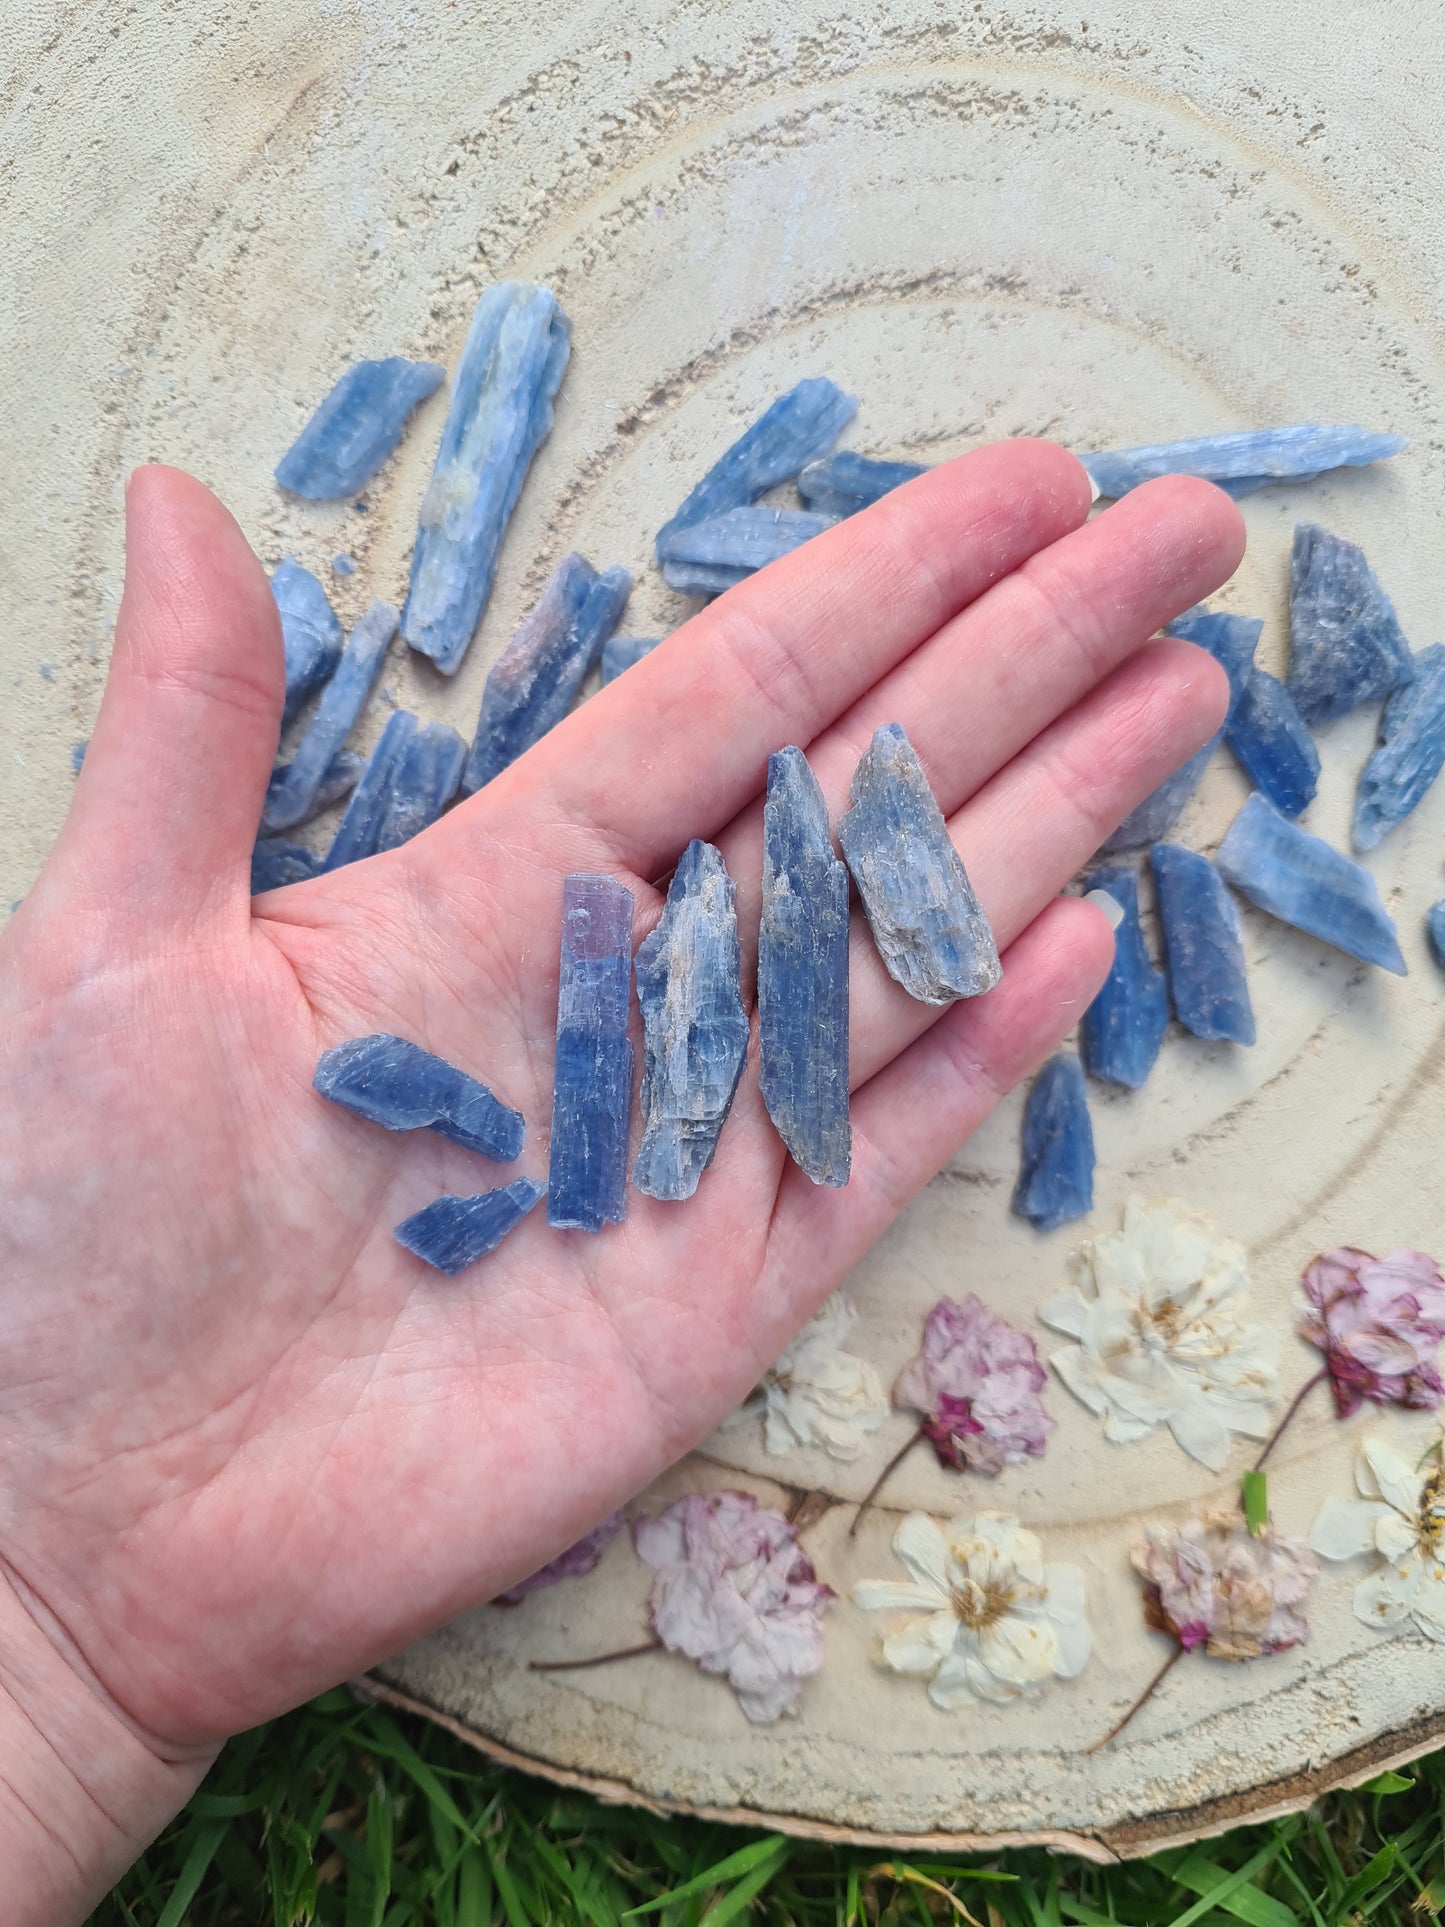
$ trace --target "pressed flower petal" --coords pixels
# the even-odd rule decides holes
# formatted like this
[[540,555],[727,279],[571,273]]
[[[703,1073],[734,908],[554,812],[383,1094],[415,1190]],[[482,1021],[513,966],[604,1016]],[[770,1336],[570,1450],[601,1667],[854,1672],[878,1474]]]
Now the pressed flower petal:
[[1380,1502],[1343,1500],[1332,1497],[1324,1500],[1309,1534],[1309,1544],[1314,1551],[1331,1560],[1342,1560],[1374,1550],[1377,1521],[1397,1516]]
[[936,1522],[926,1514],[914,1512],[905,1516],[896,1529],[892,1541],[893,1552],[920,1586],[932,1588],[937,1594],[947,1597],[948,1587],[946,1572],[948,1556],[948,1541]]
[[1227,1461],[1230,1447],[1229,1431],[1200,1398],[1191,1398],[1172,1413],[1168,1419],[1169,1428],[1178,1444],[1190,1455],[1215,1472],[1222,1471]]
[[1091,1630],[1086,1620],[1080,1617],[1055,1622],[1056,1653],[1053,1669],[1058,1677],[1068,1679],[1077,1677],[1084,1669],[1092,1654],[1093,1643]]
[[852,1590],[853,1603],[862,1610],[933,1612],[947,1604],[948,1596],[946,1589],[909,1582],[908,1581],[857,1581]]
[[1420,1535],[1416,1521],[1404,1518],[1392,1508],[1382,1508],[1375,1529],[1375,1547],[1381,1555],[1395,1564],[1400,1564],[1413,1557],[1419,1547]]
[[885,1638],[882,1649],[884,1659],[890,1669],[909,1676],[932,1677],[953,1646],[956,1624],[952,1613],[937,1613],[896,1631]]
[[1082,1334],[1088,1317],[1088,1302],[1076,1291],[1067,1291],[1052,1298],[1039,1307],[1036,1314],[1040,1321],[1056,1330],[1076,1337]]
[[1385,1566],[1359,1583],[1354,1595],[1354,1615],[1364,1623],[1379,1628],[1392,1628],[1403,1624],[1409,1616],[1416,1589],[1415,1575],[1412,1568],[1403,1573],[1393,1566]]
[[1034,1688],[1053,1673],[1057,1654],[1056,1631],[1048,1621],[1024,1622],[1009,1614],[982,1633],[978,1656],[994,1678],[1023,1690]]
[[941,1711],[952,1712],[976,1697],[1007,1702],[1014,1696],[999,1687],[976,1661],[963,1654],[953,1653],[940,1666],[929,1685],[928,1697]]
[[1381,1497],[1399,1512],[1412,1519],[1419,1503],[1421,1475],[1411,1463],[1379,1439],[1367,1437],[1362,1442],[1361,1451]]

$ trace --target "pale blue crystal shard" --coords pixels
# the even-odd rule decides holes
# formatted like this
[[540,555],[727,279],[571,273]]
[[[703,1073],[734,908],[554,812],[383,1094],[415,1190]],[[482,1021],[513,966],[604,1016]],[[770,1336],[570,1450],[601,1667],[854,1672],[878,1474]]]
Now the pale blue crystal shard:
[[[835,518],[786,508],[746,506],[735,508],[704,521],[687,524],[658,539],[657,547],[664,577],[672,587],[686,593],[713,593],[717,582],[726,588],[797,548],[834,525]],[[713,571],[724,571],[732,580],[714,577]]]
[[[331,760],[324,771],[311,802],[310,815],[318,815],[349,794],[355,787],[365,766],[365,759],[355,752],[341,749]],[[267,807],[284,790],[290,779],[290,764],[279,764],[274,767],[268,783],[266,802]]]
[[1445,644],[1425,647],[1413,659],[1413,679],[1395,690],[1385,703],[1380,728],[1380,743],[1360,772],[1351,839],[1356,850],[1372,849],[1388,830],[1413,811],[1438,776],[1445,761]]
[[1303,831],[1256,792],[1238,813],[1219,850],[1216,861],[1225,878],[1265,911],[1351,955],[1401,975],[1408,974],[1392,921],[1384,908],[1371,874],[1320,838]]
[[1079,459],[1104,497],[1117,498],[1145,482],[1162,476],[1180,474],[1204,477],[1237,498],[1277,482],[1305,482],[1329,470],[1345,466],[1364,466],[1397,453],[1408,445],[1405,437],[1368,431],[1353,425],[1298,424],[1276,428],[1221,434],[1082,455]]
[[1125,913],[1115,932],[1115,955],[1111,971],[1082,1018],[1080,1037],[1083,1061],[1090,1074],[1102,1080],[1135,1090],[1144,1083],[1157,1057],[1168,1022],[1168,995],[1164,975],[1152,965],[1145,946],[1139,913],[1137,876],[1131,868],[1103,867],[1088,878],[1085,891],[1104,890]]
[[1206,856],[1173,844],[1159,843],[1151,851],[1157,903],[1168,965],[1169,987],[1176,1015],[1184,1026],[1200,1038],[1252,1045],[1256,1036],[1238,911],[1219,872]]
[[250,886],[252,895],[315,877],[319,870],[319,863],[314,853],[302,846],[280,839],[261,838],[253,845]]
[[343,628],[320,581],[308,570],[286,556],[272,574],[271,586],[280,617],[285,657],[285,718],[290,719],[310,692],[329,679],[342,655]]
[[470,795],[493,779],[563,719],[620,618],[633,586],[629,571],[616,566],[598,575],[580,554],[568,554],[551,576],[541,598],[493,665],[486,680],[476,734],[462,777],[462,793]]
[[454,730],[442,723],[421,724],[411,712],[397,711],[390,717],[374,749],[321,868],[328,872],[373,854],[396,848],[436,820],[456,792],[467,746]]
[[733,883],[716,848],[694,839],[677,864],[661,919],[636,954],[635,971],[644,1029],[644,1067],[641,1096],[643,1132],[631,1179],[638,1189],[657,1199],[691,1198],[714,1153],[741,1076],[748,1046],[749,1024],[741,999],[739,946]]
[[441,365],[393,356],[355,363],[340,376],[277,466],[274,479],[285,489],[308,499],[327,500],[358,493],[396,446],[413,409],[439,386],[446,374]]
[[849,451],[838,451],[805,467],[799,475],[797,487],[805,506],[826,515],[845,517],[868,506],[896,488],[926,472],[928,466],[910,462],[877,460]]
[[604,687],[653,651],[664,638],[643,638],[627,636],[612,636],[604,643],[601,659],[601,682]]
[[552,425],[554,400],[570,351],[570,327],[553,294],[543,287],[506,281],[489,288],[479,301],[457,371],[433,475],[421,508],[402,623],[404,639],[447,674],[455,673],[470,642],[490,592],[502,539],[532,460]]
[[800,749],[790,746],[770,757],[764,819],[764,866],[757,974],[761,1091],[772,1121],[796,1162],[815,1183],[842,1187],[850,1175],[848,946],[849,942],[849,892],[847,871],[834,854],[822,792]]
[[395,1133],[428,1128],[447,1140],[499,1162],[510,1162],[519,1155],[525,1138],[522,1114],[501,1102],[485,1085],[409,1041],[391,1034],[376,1034],[344,1042],[321,1056],[314,1077],[314,1087],[323,1097]]
[[70,757],[73,773],[78,776],[82,770],[89,744],[89,738],[72,745]]
[[443,1195],[396,1226],[393,1234],[397,1241],[439,1271],[453,1277],[498,1247],[504,1238],[546,1195],[546,1185],[521,1177],[505,1187],[470,1196]]
[[547,1222],[555,1227],[595,1231],[625,1218],[627,1157],[632,1093],[633,1049],[628,1034],[633,896],[609,876],[580,873],[567,876],[564,889]]
[[881,725],[858,764],[850,789],[850,805],[839,821],[838,838],[861,899],[879,954],[892,977],[915,999],[936,1006],[987,992],[999,981],[1001,971],[994,938],[913,747],[900,724]]
[[1361,703],[1387,694],[1412,674],[1410,652],[1393,607],[1360,548],[1318,525],[1301,523],[1295,529],[1290,568],[1290,659],[1287,684],[1306,722],[1313,726],[1346,714]]
[[1297,817],[1315,796],[1320,772],[1319,752],[1288,688],[1265,670],[1253,670],[1245,689],[1226,726],[1225,739],[1257,789],[1286,816]]
[[675,514],[657,534],[658,561],[665,560],[665,544],[676,531],[756,501],[767,489],[794,478],[803,466],[827,453],[857,409],[857,399],[845,394],[827,377],[804,379],[769,406],[696,485]]
[[354,559],[349,553],[339,552],[331,557],[330,566],[333,573],[343,577],[349,577],[356,572],[356,563]]
[[263,830],[270,833],[298,825],[316,813],[316,798],[338,752],[362,711],[397,627],[397,610],[388,603],[375,600],[358,620],[282,782],[267,797],[262,819]]
[[1445,898],[1434,903],[1427,913],[1427,930],[1433,953],[1438,964],[1445,969]]
[[1021,1170],[1012,1201],[1013,1212],[1031,1221],[1039,1230],[1049,1231],[1088,1212],[1092,1208],[1095,1155],[1084,1074],[1076,1055],[1062,1051],[1042,1066],[1030,1090],[1023,1117]]

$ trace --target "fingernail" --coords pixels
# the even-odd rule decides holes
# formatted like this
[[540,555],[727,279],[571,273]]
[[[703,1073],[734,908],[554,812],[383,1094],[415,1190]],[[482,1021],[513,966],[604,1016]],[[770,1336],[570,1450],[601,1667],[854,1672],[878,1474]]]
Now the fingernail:
[[1091,508],[1101,497],[1101,490],[1090,473],[1088,477],[1090,490],[1090,502]]
[[1086,893],[1083,900],[1093,905],[1101,911],[1108,920],[1111,930],[1117,931],[1124,918],[1124,909],[1106,890],[1095,889]]

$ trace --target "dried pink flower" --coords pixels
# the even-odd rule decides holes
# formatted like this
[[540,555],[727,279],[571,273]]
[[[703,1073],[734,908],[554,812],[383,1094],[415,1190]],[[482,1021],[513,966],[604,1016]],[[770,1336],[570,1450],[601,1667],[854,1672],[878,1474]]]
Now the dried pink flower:
[[533,1591],[547,1587],[567,1578],[589,1574],[595,1569],[607,1547],[622,1529],[624,1518],[620,1510],[608,1516],[587,1534],[540,1569],[496,1596],[494,1604],[515,1605]]
[[1173,1635],[1186,1652],[1202,1647],[1209,1656],[1234,1661],[1252,1660],[1305,1642],[1310,1631],[1302,1609],[1320,1566],[1304,1542],[1286,1538],[1269,1525],[1255,1536],[1237,1509],[1222,1507],[1203,1510],[1177,1524],[1152,1523],[1146,1527],[1146,1542],[1131,1553],[1133,1566],[1146,1585],[1146,1617],[1150,1624]]
[[798,1544],[795,1529],[783,1516],[739,1491],[687,1496],[656,1516],[636,1519],[632,1534],[638,1556],[657,1573],[648,1599],[652,1627],[666,1648],[695,1660],[704,1671],[726,1675],[748,1720],[766,1724],[799,1711],[804,1679],[820,1670],[823,1658],[822,1616],[837,1595],[817,1580],[813,1563]]
[[1304,1274],[1303,1284],[1309,1307],[1300,1323],[1301,1334],[1323,1351],[1339,1417],[1351,1416],[1365,1400],[1433,1411],[1445,1396],[1445,1386],[1435,1361],[1445,1328],[1445,1278],[1434,1261],[1420,1251],[1398,1250],[1381,1259],[1352,1248],[1339,1248],[1318,1256]]
[[1042,1453],[1054,1422],[1038,1396],[1047,1378],[1032,1338],[989,1310],[974,1293],[961,1302],[945,1297],[934,1306],[925,1319],[921,1350],[901,1371],[894,1390],[894,1404],[920,1412],[924,1431],[944,1467],[996,1476],[1005,1466]]

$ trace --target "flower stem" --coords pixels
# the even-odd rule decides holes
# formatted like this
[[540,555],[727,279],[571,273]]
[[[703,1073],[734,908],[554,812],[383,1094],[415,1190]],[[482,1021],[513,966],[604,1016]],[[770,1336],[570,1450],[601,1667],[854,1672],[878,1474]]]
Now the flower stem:
[[921,1425],[898,1451],[892,1456],[879,1474],[858,1508],[849,1530],[849,1537],[855,1537],[865,1515],[876,1499],[882,1487],[900,1463],[925,1437],[925,1430]]
[[1171,1670],[1185,1654],[1186,1648],[1181,1644],[1176,1644],[1174,1650],[1163,1663],[1145,1689],[1116,1724],[1100,1739],[1085,1749],[1088,1756],[1096,1754],[1113,1741],[1131,1722],[1158,1690]]
[[553,1672],[580,1669],[624,1660],[663,1650],[663,1642],[655,1637],[647,1641],[628,1648],[618,1649],[601,1655],[559,1660],[533,1660],[529,1662],[529,1670],[540,1672]]
[[1266,1461],[1297,1413],[1308,1394],[1328,1377],[1328,1367],[1322,1367],[1303,1384],[1294,1397],[1263,1447],[1252,1469],[1256,1471],[1262,1469]]

